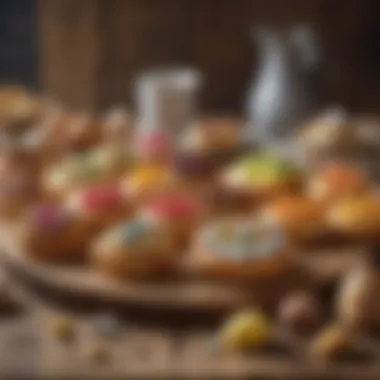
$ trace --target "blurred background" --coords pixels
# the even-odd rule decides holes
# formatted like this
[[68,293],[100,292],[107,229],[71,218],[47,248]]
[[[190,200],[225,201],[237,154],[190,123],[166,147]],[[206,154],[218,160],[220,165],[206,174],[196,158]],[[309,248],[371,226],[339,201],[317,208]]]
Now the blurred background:
[[257,65],[257,50],[250,36],[250,27],[263,24],[281,26],[307,22],[317,30],[323,49],[323,60],[320,68],[326,83],[324,96],[328,102],[338,102],[353,109],[377,110],[380,103],[380,4],[377,0],[94,0],[0,0],[0,78],[2,82],[18,82],[49,92],[71,106],[101,109],[115,102],[129,101],[131,97],[131,84],[137,73],[148,68],[170,64],[189,64],[200,68],[205,75],[206,80],[202,98],[202,106],[209,110],[230,110],[239,112],[248,86]]

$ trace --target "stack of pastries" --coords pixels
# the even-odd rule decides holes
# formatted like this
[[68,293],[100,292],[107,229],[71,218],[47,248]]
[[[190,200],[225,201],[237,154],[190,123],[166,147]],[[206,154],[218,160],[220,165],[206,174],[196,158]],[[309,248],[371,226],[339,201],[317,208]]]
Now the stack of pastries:
[[0,216],[4,223],[11,226],[23,251],[33,259],[56,263],[83,263],[108,276],[119,279],[146,279],[186,271],[192,274],[220,280],[253,280],[257,278],[276,276],[291,269],[299,247],[310,247],[333,236],[343,243],[374,241],[380,236],[380,196],[364,171],[348,163],[336,161],[327,163],[316,171],[306,172],[293,163],[271,153],[248,150],[244,143],[241,120],[227,118],[204,119],[191,126],[175,141],[162,131],[140,134],[133,130],[134,120],[126,110],[116,109],[103,117],[70,112],[49,104],[39,108],[39,114],[32,113],[27,127],[23,117],[23,132],[15,137],[4,130],[4,143],[0,153]]

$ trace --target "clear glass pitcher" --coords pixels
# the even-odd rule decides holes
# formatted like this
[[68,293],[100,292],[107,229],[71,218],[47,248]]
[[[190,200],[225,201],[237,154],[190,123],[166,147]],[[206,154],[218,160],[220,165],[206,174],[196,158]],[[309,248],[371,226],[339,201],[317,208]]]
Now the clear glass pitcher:
[[259,66],[257,76],[251,84],[247,98],[246,111],[248,121],[247,130],[247,137],[253,141],[258,142],[268,147],[283,148],[297,126],[317,109],[314,89],[309,79],[311,73],[316,67],[319,61],[319,51],[312,30],[306,26],[302,26],[283,31],[269,28],[259,28],[254,30],[253,37],[257,42],[259,50]]

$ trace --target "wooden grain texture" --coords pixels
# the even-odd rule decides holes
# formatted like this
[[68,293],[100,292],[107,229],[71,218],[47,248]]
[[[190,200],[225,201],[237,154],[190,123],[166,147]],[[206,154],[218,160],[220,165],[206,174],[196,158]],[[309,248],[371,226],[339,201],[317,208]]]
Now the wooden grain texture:
[[374,107],[379,104],[380,74],[378,68],[380,56],[377,44],[379,33],[379,2],[375,0],[354,1],[303,0],[241,0],[237,1],[217,0],[39,0],[40,48],[40,73],[45,89],[71,105],[101,109],[113,103],[132,100],[133,79],[142,71],[155,66],[188,64],[198,66],[205,74],[205,84],[201,102],[205,110],[241,111],[248,84],[257,67],[257,52],[250,38],[250,27],[262,24],[284,26],[297,23],[310,22],[318,31],[324,52],[322,69],[326,80],[325,101],[337,101],[355,108]]
[[[362,337],[357,342],[357,347],[362,354],[357,354],[343,361],[327,365],[313,361],[308,355],[308,340],[292,338],[283,333],[281,329],[275,329],[274,342],[270,348],[245,354],[222,351],[214,344],[215,330],[218,324],[214,324],[210,327],[200,324],[184,325],[173,315],[167,314],[165,319],[157,323],[157,312],[150,310],[148,315],[128,313],[119,316],[120,325],[115,336],[107,339],[101,336],[94,322],[105,312],[99,304],[97,309],[78,311],[75,305],[64,304],[59,298],[53,303],[44,293],[25,286],[14,278],[10,278],[9,282],[12,295],[22,307],[19,312],[12,317],[6,317],[0,311],[0,378],[30,377],[47,378],[98,378],[135,377],[151,379],[170,378],[202,379],[218,377],[240,379],[248,378],[271,379],[333,379],[346,380],[353,379],[362,380],[377,379],[380,375],[380,343],[377,337]],[[66,342],[59,341],[52,326],[62,317],[71,319],[73,328],[73,339]],[[101,363],[92,360],[89,354],[89,348],[101,341],[107,355],[107,360]],[[115,315],[113,309],[107,309],[106,314]]]

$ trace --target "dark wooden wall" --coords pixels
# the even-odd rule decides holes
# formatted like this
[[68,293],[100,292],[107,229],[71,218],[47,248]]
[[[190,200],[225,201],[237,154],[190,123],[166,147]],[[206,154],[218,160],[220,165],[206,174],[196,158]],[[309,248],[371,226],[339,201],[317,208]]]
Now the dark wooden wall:
[[0,0],[0,82],[20,82],[33,87],[37,85],[37,74],[36,65],[37,61],[36,36],[37,23],[36,22],[36,0]]
[[250,26],[264,23],[289,25],[298,22],[311,22],[320,33],[325,52],[323,70],[328,82],[328,99],[345,103],[353,107],[377,107],[380,103],[380,9],[378,0],[46,0],[39,0],[40,77],[45,89],[73,105],[81,107],[102,108],[114,102],[130,100],[133,81],[137,74],[147,68],[169,64],[189,64],[197,66],[204,72],[206,81],[201,103],[208,109],[228,109],[239,110],[249,81],[254,72],[256,57],[254,46],[250,40],[249,33]]

